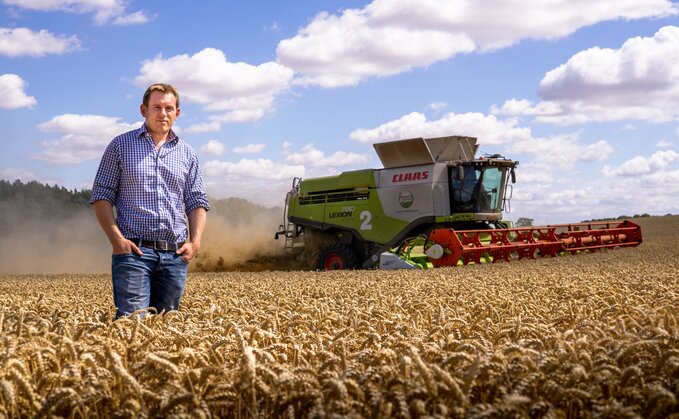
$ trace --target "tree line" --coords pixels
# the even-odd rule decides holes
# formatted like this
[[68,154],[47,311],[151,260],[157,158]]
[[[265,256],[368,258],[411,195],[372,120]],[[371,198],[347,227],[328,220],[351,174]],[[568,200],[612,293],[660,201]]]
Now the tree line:
[[0,202],[7,203],[13,203],[21,206],[24,210],[39,209],[48,209],[53,205],[57,205],[60,207],[70,207],[74,209],[88,207],[91,191],[86,189],[78,190],[74,189],[70,190],[62,186],[55,185],[51,186],[34,181],[24,183],[18,179],[13,182],[4,180],[0,180]]
[[[36,181],[31,181],[24,183],[20,180],[11,181],[0,180],[0,229],[14,226],[18,222],[37,217],[44,219],[51,219],[74,215],[83,210],[91,211],[89,202],[91,194],[91,189],[68,189],[62,186],[43,184]],[[264,214],[274,216],[282,213],[282,209],[277,207],[271,208],[260,206],[241,198],[230,197],[219,199],[210,198],[211,213],[225,217],[231,223],[238,224],[256,222],[257,216]]]
[[24,183],[18,179],[13,182],[0,179],[0,231],[7,233],[14,231],[20,231],[31,225],[42,225],[46,222],[56,224],[64,219],[90,212],[89,207],[89,199],[91,192],[85,189],[79,190],[70,190],[62,186],[56,185],[52,186],[34,181]]

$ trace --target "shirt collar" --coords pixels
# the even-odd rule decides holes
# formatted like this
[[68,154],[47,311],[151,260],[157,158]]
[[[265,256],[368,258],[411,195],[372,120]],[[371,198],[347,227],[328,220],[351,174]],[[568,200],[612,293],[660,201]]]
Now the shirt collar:
[[[147,127],[145,123],[143,123],[140,129],[139,136],[140,137],[147,138],[151,138],[150,134],[148,132]],[[168,134],[168,136],[167,143],[172,142],[178,140],[179,138],[176,134],[171,128]]]

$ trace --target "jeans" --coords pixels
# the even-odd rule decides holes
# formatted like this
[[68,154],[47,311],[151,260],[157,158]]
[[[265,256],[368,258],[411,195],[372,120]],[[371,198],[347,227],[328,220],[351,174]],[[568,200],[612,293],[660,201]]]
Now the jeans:
[[153,307],[159,312],[178,309],[185,285],[188,263],[182,260],[182,256],[170,251],[159,251],[144,247],[140,247],[144,255],[137,255],[136,253],[112,255],[112,275],[114,302],[116,309],[116,318],[128,315],[137,310]]

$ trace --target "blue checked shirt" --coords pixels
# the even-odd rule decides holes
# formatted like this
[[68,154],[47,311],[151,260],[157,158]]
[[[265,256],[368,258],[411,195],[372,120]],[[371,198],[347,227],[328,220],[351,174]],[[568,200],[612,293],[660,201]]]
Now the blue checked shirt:
[[148,240],[165,240],[171,242],[183,242],[187,240],[188,234],[186,215],[201,206],[209,211],[209,204],[203,186],[203,180],[197,157],[190,145],[180,139],[172,130],[167,141],[158,151],[144,123],[141,128],[127,132],[113,139],[104,153],[94,181],[90,203],[100,200],[107,200],[117,209],[117,225],[124,237]]

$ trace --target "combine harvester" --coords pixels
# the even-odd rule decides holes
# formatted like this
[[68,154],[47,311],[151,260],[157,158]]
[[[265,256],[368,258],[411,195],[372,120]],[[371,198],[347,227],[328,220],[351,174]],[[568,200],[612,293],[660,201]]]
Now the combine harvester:
[[373,144],[384,168],[349,171],[335,176],[307,179],[295,178],[285,200],[284,223],[274,237],[285,236],[285,249],[300,249],[321,243],[316,264],[317,269],[328,270],[378,267],[382,269],[427,268],[504,261],[639,245],[642,241],[641,228],[630,221],[600,222],[513,228],[510,222],[501,220],[503,211],[509,212],[517,162],[498,155],[475,157],[478,146],[474,137],[450,136],[435,138],[418,138]]

